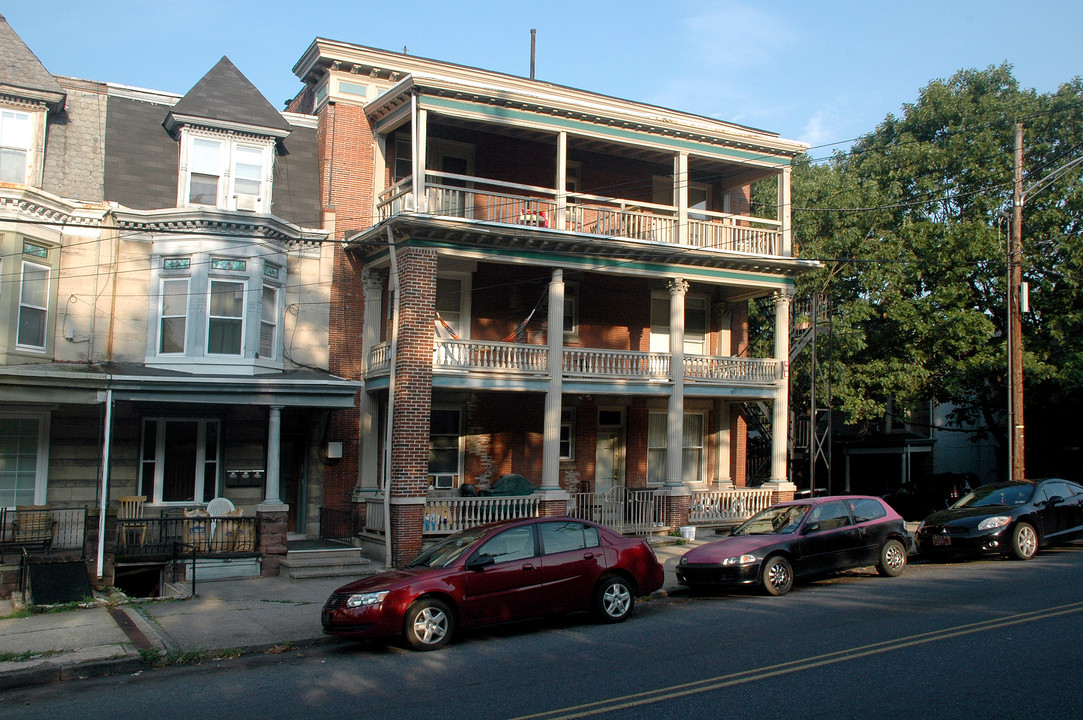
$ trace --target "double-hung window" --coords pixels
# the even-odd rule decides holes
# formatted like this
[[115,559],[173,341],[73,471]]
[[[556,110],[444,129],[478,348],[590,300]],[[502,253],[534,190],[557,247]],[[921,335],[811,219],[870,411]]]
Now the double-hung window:
[[159,338],[159,354],[181,354],[185,353],[188,306],[189,284],[188,277],[162,280],[161,307]]
[[208,317],[207,355],[221,355],[242,356],[244,349],[244,319],[246,283],[241,281],[210,279],[210,297]]
[[234,145],[233,152],[232,177],[233,181],[233,196],[235,208],[239,210],[254,211],[259,208],[264,172],[264,153],[261,148],[241,145]]
[[47,266],[24,260],[22,264],[17,342],[18,347],[44,351],[46,345],[46,336],[48,325],[49,292],[51,269]]
[[272,360],[276,359],[277,355],[278,325],[278,298],[279,292],[277,288],[269,285],[264,285],[262,294],[260,336],[259,357]]
[[[685,413],[683,417],[682,442],[682,482],[689,483],[701,481],[705,474],[705,439],[704,432],[705,416],[701,413]],[[666,480],[667,436],[667,414],[663,412],[650,412],[648,420],[648,481],[653,484],[663,484]]]
[[30,113],[5,109],[0,112],[0,181],[23,184],[27,182],[33,131],[33,123]]
[[208,138],[194,137],[191,143],[189,162],[189,185],[188,204],[215,206],[219,205],[220,185],[222,173],[223,147],[224,143],[220,140]]
[[459,485],[461,462],[461,411],[457,408],[435,408],[431,410],[430,423],[429,461],[428,466],[430,483],[436,488],[453,488]]
[[47,413],[35,414],[0,414],[0,507],[12,508],[23,505],[44,504],[46,495],[47,453],[49,417]]
[[[708,305],[706,297],[687,295],[685,301],[683,352],[687,355],[705,355],[707,350],[707,315]],[[651,352],[669,352],[670,324],[670,306],[671,298],[666,294],[656,293],[651,300],[651,323],[650,346]]]
[[143,433],[140,464],[140,493],[152,499],[155,504],[189,502],[204,503],[218,495],[220,439],[220,421],[216,419],[146,418],[143,423]]

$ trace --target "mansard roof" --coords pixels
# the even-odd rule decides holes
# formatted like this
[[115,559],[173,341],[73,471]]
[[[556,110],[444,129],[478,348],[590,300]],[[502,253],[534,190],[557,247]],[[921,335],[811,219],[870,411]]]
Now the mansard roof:
[[290,132],[290,127],[283,117],[227,57],[223,56],[221,60],[183,97],[171,109],[163,125],[171,132],[183,125],[196,125],[280,138],[286,137]]
[[4,17],[0,14],[0,94],[8,95],[32,101],[44,103],[57,112],[64,107],[66,93],[56,80],[8,23]]

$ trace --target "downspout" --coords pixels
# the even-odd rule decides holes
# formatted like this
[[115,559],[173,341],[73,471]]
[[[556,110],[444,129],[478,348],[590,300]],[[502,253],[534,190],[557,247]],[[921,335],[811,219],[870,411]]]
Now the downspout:
[[387,232],[391,262],[390,282],[392,309],[392,317],[388,340],[389,344],[389,359],[390,367],[387,410],[387,419],[385,425],[384,456],[384,470],[383,474],[384,488],[385,567],[392,568],[392,551],[390,505],[392,458],[392,442],[394,418],[398,328],[399,322],[400,293],[395,238],[392,228],[388,225]]
[[101,485],[96,566],[96,576],[99,580],[103,578],[104,566],[105,538],[109,480],[112,425],[113,393],[110,387],[111,381],[111,376],[106,375],[106,410],[104,423],[105,427],[102,452],[102,476]]

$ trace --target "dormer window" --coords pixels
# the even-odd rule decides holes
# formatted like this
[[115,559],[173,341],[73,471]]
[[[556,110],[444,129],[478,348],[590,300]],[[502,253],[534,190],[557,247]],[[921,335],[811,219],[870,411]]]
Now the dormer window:
[[26,184],[29,170],[33,132],[32,115],[26,112],[5,109],[0,112],[0,181],[21,184]]
[[269,212],[271,182],[269,169],[272,163],[273,143],[272,139],[244,138],[228,135],[217,137],[192,133],[186,130],[182,134],[182,172],[179,206],[207,206],[246,212]]

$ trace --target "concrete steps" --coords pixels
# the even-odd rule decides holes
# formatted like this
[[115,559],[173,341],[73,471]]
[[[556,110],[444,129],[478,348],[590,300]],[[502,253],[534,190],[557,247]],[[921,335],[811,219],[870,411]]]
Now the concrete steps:
[[324,577],[357,577],[374,574],[384,570],[369,559],[362,556],[360,548],[343,547],[333,549],[289,550],[280,567],[280,575],[296,579]]

